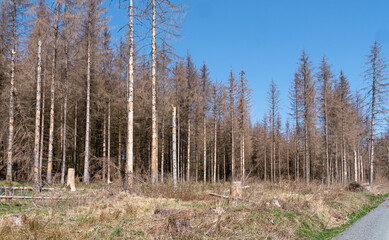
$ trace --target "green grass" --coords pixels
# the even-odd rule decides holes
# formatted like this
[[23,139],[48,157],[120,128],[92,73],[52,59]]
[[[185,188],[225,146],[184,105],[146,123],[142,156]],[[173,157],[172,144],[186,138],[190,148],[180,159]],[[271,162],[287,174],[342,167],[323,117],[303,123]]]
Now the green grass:
[[[323,239],[331,239],[342,232],[358,220],[364,216],[369,212],[377,207],[382,203],[385,198],[389,197],[389,193],[383,195],[379,195],[375,196],[374,194],[362,193],[369,196],[370,204],[366,204],[361,208],[348,216],[349,221],[339,227],[332,228],[328,230],[321,231],[317,231],[318,229],[314,223],[310,225],[311,224],[304,224],[299,228],[300,236],[305,238],[312,239],[322,240]],[[320,227],[326,227],[322,226]]]

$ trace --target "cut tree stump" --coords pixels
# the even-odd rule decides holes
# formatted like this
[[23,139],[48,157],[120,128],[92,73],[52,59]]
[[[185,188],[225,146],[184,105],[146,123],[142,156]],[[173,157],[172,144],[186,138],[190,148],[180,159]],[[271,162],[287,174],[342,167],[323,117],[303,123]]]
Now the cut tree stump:
[[75,172],[74,168],[68,168],[67,185],[68,186],[70,186],[71,192],[76,191],[75,184]]
[[242,182],[238,181],[234,181],[236,182],[231,182],[230,191],[230,195],[232,199],[236,200],[242,198]]
[[172,209],[161,208],[160,206],[157,206],[154,212],[154,216],[158,218],[168,219],[168,226],[167,226],[170,231],[179,232],[190,230],[190,212],[186,210]]

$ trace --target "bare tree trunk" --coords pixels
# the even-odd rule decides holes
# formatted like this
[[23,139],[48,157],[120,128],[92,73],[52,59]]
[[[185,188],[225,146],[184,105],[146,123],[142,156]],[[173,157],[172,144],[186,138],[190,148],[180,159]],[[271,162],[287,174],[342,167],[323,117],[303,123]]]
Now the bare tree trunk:
[[165,131],[164,122],[164,117],[162,120],[162,144],[161,149],[162,147],[161,152],[161,181],[163,184],[164,180],[164,166],[165,162],[164,164],[165,147],[165,138],[164,129]]
[[88,24],[87,41],[87,85],[86,108],[86,118],[85,141],[84,171],[83,182],[89,185],[90,181],[89,164],[90,158],[89,160],[90,154],[90,93],[91,71],[91,47],[92,15],[91,17],[92,5],[91,0],[89,0]]
[[173,181],[174,187],[177,187],[177,152],[176,145],[177,147],[176,138],[176,130],[177,132],[176,123],[176,107],[173,107],[172,125],[172,138],[173,144],[172,148],[173,154]]
[[50,185],[52,182],[52,166],[53,152],[54,130],[54,117],[55,95],[55,87],[56,63],[57,53],[58,31],[59,12],[60,4],[60,0],[57,0],[56,5],[55,27],[54,38],[54,47],[53,52],[52,69],[51,90],[51,95],[50,116],[49,138],[48,164],[47,173],[47,181]]
[[336,142],[335,147],[335,175],[336,183],[338,183],[339,177],[339,173],[338,166],[339,168],[338,159],[338,145]]
[[118,175],[120,180],[122,180],[122,164],[121,159],[122,153],[121,146],[122,148],[121,144],[122,146],[121,137],[121,126],[120,121],[119,119],[118,134]]
[[[287,154],[286,152],[287,167],[287,175],[289,181],[290,179],[290,168],[289,163],[290,165],[289,154],[289,143],[288,145],[289,141],[289,137],[288,138],[288,143],[286,144],[286,148]],[[289,133],[287,134],[289,135]]]
[[[373,184],[374,174],[374,150],[375,132],[374,134],[375,128],[374,130],[375,124],[375,90],[373,90],[373,94],[372,109],[371,129],[371,140],[370,145],[371,143],[370,152],[370,165],[369,184],[371,185]],[[375,89],[375,86],[372,88]]]
[[107,160],[106,161],[107,156],[106,139],[106,116],[104,113],[103,133],[103,165],[102,176],[102,180],[105,181]]
[[357,158],[357,154],[355,149],[354,152],[354,181],[356,181],[357,183],[358,179],[358,171]]
[[73,151],[73,163],[75,171],[76,174],[77,167],[76,169],[77,163],[77,108],[78,102],[76,101],[75,105],[75,109],[74,130],[74,134]]
[[152,145],[151,168],[151,179],[153,185],[157,182],[157,156],[158,158],[157,145],[158,136],[157,133],[157,121],[156,98],[156,5],[155,0],[153,0],[152,3],[153,14],[152,15]]
[[177,177],[179,181],[180,171],[180,165],[181,147],[180,149],[181,143],[181,138],[180,129],[181,131],[180,124],[181,120],[179,108],[178,107],[177,114],[178,112],[177,124],[177,157],[176,165]]
[[6,178],[7,182],[12,182],[12,172],[13,158],[12,160],[13,154],[13,149],[14,127],[14,102],[15,80],[15,66],[16,44],[16,25],[17,9],[16,2],[14,2],[13,7],[13,12],[12,16],[13,22],[12,42],[11,59],[11,70],[10,91],[10,95],[9,118],[9,131],[8,140],[7,163],[7,176]]
[[213,183],[216,183],[216,176],[217,160],[217,129],[216,114],[214,118],[215,123],[214,130],[214,160],[213,177]]
[[190,156],[191,154],[190,155],[191,148],[190,150],[191,138],[191,124],[190,117],[188,117],[188,141],[187,146],[188,150],[187,155],[187,182],[191,181],[190,180]]
[[127,162],[126,166],[126,175],[128,187],[132,190],[133,184],[133,126],[133,96],[134,92],[133,88],[134,80],[134,68],[133,64],[134,44],[133,34],[134,30],[133,19],[133,0],[130,0],[129,7],[129,30],[130,34],[129,53],[130,53],[129,60],[128,72],[127,81],[128,88],[127,111],[128,111],[127,116],[127,134],[126,157]]
[[111,115],[111,100],[109,96],[108,107],[108,116],[107,129],[108,127],[107,136],[107,182],[108,184],[111,183],[111,156],[110,158],[111,152]]
[[66,163],[66,150],[67,126],[67,112],[68,92],[68,76],[69,78],[68,69],[68,45],[66,45],[65,48],[65,90],[64,99],[63,118],[63,131],[62,136],[63,134],[63,139],[62,146],[63,144],[62,153],[62,159],[61,178],[61,184],[64,184],[65,175]]
[[43,157],[43,153],[44,131],[44,122],[45,104],[45,93],[44,89],[45,89],[44,77],[43,76],[42,83],[42,98],[41,117],[41,126],[40,143],[40,147],[39,166],[39,179],[41,186],[42,184],[42,175]]
[[231,181],[233,182],[235,178],[235,155],[234,138],[234,125],[233,116],[230,117],[232,117],[231,124]]
[[306,171],[306,183],[309,184],[310,180],[310,162],[309,155],[308,134],[308,127],[306,122],[305,125],[305,155]]
[[39,173],[39,152],[40,130],[41,102],[41,40],[38,40],[38,54],[37,75],[36,97],[36,104],[35,125],[35,131],[34,152],[34,170],[33,168],[34,176],[34,193],[37,194],[40,192],[40,188]]
[[279,139],[278,144],[278,179],[280,183],[281,181],[281,143]]
[[203,139],[203,164],[204,168],[203,179],[204,183],[206,183],[206,171],[207,161],[207,157],[206,140],[206,118],[204,115],[203,122],[203,132],[204,130]]

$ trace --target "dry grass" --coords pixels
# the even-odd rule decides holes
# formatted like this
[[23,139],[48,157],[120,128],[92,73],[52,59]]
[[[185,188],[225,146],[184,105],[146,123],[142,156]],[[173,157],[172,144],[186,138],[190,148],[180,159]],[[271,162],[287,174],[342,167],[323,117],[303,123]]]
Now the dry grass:
[[[148,184],[140,184],[136,186],[133,194],[122,192],[119,184],[103,185],[79,186],[79,191],[75,193],[67,192],[61,194],[77,198],[75,200],[59,201],[12,201],[0,202],[0,215],[5,215],[13,213],[19,213],[27,215],[27,223],[22,226],[13,226],[4,216],[0,222],[0,239],[153,239],[308,239],[310,233],[318,232],[344,224],[351,213],[369,203],[373,193],[346,191],[344,186],[337,185],[329,187],[315,183],[308,185],[292,182],[285,182],[278,184],[248,182],[249,188],[245,189],[243,198],[248,201],[242,201],[231,203],[226,200],[208,196],[209,191],[228,196],[229,183],[207,184],[180,184],[176,191],[170,184],[159,184],[154,187]],[[190,216],[191,230],[183,233],[169,231],[167,227],[167,218],[159,218],[153,215],[157,205],[164,208],[185,210]],[[389,193],[386,183],[370,189],[375,193]],[[282,207],[277,207],[271,202],[276,199]],[[44,193],[53,195],[61,193]]]

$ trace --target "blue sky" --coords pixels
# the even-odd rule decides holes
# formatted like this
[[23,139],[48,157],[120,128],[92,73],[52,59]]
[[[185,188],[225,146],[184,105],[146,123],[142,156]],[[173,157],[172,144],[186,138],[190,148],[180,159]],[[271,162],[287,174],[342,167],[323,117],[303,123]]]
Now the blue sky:
[[[188,49],[198,67],[204,62],[209,66],[212,79],[226,81],[231,67],[236,74],[243,68],[246,72],[252,92],[253,108],[252,117],[254,121],[261,118],[267,109],[267,91],[273,78],[280,90],[281,103],[280,104],[283,121],[288,117],[289,107],[288,90],[297,67],[297,62],[304,48],[316,68],[325,53],[337,76],[341,68],[349,80],[352,90],[361,89],[365,86],[361,75],[364,69],[365,56],[374,40],[378,40],[383,46],[383,53],[385,57],[389,57],[389,1],[367,0],[244,0],[238,1],[226,0],[185,0],[187,14],[180,33],[182,37],[170,42],[180,56],[185,56]],[[116,10],[111,5],[109,14],[113,14],[111,26],[123,26],[127,21],[127,16]]]

